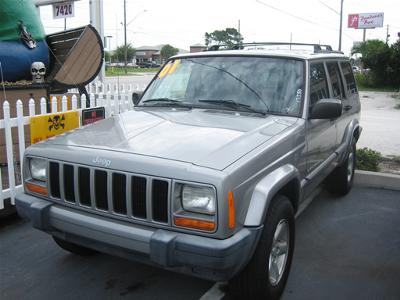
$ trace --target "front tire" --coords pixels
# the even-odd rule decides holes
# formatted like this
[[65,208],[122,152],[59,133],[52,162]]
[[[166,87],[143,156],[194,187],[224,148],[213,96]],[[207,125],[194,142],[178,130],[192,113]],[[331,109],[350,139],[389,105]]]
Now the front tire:
[[293,206],[287,197],[280,195],[274,198],[268,211],[261,237],[254,254],[249,263],[243,271],[229,282],[231,292],[236,299],[279,299],[283,291],[287,281],[292,260],[294,247],[295,229],[295,223]]

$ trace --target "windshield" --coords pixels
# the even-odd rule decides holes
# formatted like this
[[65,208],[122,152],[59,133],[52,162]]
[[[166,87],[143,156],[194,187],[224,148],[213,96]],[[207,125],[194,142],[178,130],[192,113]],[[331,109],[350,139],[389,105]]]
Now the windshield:
[[303,61],[286,58],[218,56],[220,57],[199,57],[175,59],[168,62],[161,71],[144,94],[140,103],[141,106],[152,106],[177,105],[192,107],[203,107],[262,113],[268,113],[297,116],[301,114],[301,105],[304,92],[303,65]]

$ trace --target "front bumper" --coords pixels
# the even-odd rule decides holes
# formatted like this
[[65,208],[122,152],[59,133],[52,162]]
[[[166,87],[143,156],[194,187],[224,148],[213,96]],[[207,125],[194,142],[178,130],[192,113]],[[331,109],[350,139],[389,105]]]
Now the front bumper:
[[263,227],[251,228],[243,228],[231,237],[223,240],[181,233],[124,222],[80,211],[66,207],[22,193],[16,195],[16,206],[19,214],[23,217],[30,219],[34,227],[57,237],[76,244],[114,255],[158,266],[163,268],[180,272],[215,281],[228,280],[244,268],[252,256]]

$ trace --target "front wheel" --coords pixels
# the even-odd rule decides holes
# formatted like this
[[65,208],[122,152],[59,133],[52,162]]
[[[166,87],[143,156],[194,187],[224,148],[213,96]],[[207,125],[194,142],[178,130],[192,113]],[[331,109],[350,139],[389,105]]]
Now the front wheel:
[[287,197],[279,195],[272,202],[266,217],[262,234],[259,243],[251,260],[244,270],[229,282],[230,291],[236,299],[279,299],[285,287],[288,277],[292,259],[294,247],[295,228],[294,211],[292,205]]

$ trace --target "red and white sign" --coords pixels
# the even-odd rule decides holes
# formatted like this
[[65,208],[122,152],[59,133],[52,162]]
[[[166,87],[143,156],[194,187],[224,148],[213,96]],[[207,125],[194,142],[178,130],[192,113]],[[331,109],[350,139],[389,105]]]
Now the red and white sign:
[[365,29],[370,28],[383,27],[383,25],[384,13],[364,13],[360,14],[352,14],[348,15],[348,28]]

